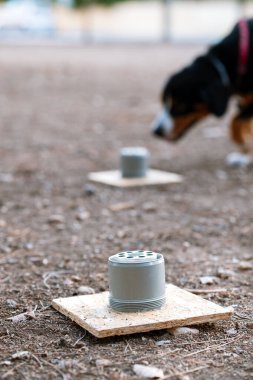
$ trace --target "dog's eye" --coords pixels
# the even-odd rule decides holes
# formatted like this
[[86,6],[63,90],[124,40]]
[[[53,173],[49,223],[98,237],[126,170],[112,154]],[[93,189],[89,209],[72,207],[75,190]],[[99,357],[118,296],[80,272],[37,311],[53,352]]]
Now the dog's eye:
[[182,115],[188,113],[192,111],[192,107],[188,105],[181,103],[174,103],[171,108],[171,113],[175,115]]

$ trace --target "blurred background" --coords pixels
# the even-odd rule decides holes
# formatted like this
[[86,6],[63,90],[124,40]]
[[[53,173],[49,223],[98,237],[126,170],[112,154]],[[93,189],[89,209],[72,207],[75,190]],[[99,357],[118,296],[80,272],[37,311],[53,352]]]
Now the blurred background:
[[233,0],[142,0],[135,1],[127,0],[25,0],[9,0],[0,2],[0,36],[1,40],[50,39],[55,41],[90,42],[159,42],[163,41],[184,42],[205,42],[214,41],[224,35],[241,16],[249,16],[253,14],[253,1]]

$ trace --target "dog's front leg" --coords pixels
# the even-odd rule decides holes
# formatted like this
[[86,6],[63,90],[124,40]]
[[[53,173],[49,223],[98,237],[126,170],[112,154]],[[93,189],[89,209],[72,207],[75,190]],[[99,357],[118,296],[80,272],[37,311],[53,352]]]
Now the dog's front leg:
[[253,104],[247,104],[247,106],[243,105],[239,113],[232,119],[230,127],[230,135],[232,140],[237,146],[239,151],[237,152],[230,153],[227,157],[226,161],[228,165],[233,166],[247,166],[253,162]]

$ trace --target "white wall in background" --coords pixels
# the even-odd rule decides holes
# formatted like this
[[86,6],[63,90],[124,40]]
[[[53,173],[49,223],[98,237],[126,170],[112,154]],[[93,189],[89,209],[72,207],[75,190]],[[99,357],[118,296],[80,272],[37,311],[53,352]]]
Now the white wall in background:
[[225,0],[215,1],[209,0],[202,2],[189,0],[187,1],[178,0],[171,3],[171,11],[170,15],[171,21],[171,27],[170,29],[172,38],[178,40],[194,40],[199,41],[214,40],[219,38],[229,32],[232,26],[237,20],[243,16],[243,9],[238,2]]
[[161,3],[157,1],[146,1],[138,2],[130,1],[122,4],[117,4],[110,8],[98,7],[93,10],[92,19],[93,36],[95,40],[108,40],[112,39],[125,40],[133,40],[137,39],[145,41],[156,41],[160,39],[161,33]]
[[176,0],[172,1],[169,9],[168,25],[164,25],[165,16],[164,11],[164,4],[160,1],[151,1],[136,2],[132,1],[116,5],[110,8],[98,7],[91,12],[89,28],[91,28],[93,37],[95,41],[115,40],[123,40],[160,41],[162,38],[166,29],[172,40],[176,41],[193,42],[204,42],[215,41],[230,31],[235,22],[244,15],[253,16],[253,6],[252,2],[244,6],[240,6],[237,1],[229,0],[209,0],[201,2],[192,0]]

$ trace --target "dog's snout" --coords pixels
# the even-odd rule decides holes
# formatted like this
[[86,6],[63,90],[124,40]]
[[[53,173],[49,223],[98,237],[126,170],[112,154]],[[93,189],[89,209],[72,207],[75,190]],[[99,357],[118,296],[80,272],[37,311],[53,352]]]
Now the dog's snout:
[[154,134],[157,136],[162,137],[169,137],[170,134],[173,128],[173,123],[171,118],[167,110],[164,109],[157,117],[154,122],[153,125],[152,129]]

